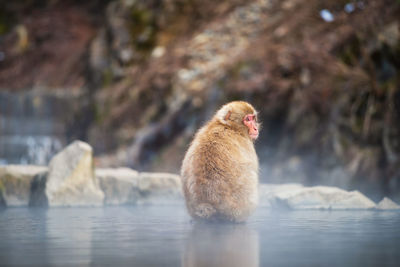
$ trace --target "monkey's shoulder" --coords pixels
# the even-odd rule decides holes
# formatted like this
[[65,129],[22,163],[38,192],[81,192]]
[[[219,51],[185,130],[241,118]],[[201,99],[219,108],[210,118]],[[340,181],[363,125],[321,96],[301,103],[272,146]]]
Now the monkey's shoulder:
[[257,157],[255,152],[254,145],[249,139],[242,136],[233,131],[226,129],[220,130],[222,129],[211,129],[198,137],[195,141],[196,150],[199,156],[203,158],[206,157],[210,161],[218,161],[220,158],[224,161],[234,161],[235,163],[242,162],[246,162],[250,159],[252,160]]

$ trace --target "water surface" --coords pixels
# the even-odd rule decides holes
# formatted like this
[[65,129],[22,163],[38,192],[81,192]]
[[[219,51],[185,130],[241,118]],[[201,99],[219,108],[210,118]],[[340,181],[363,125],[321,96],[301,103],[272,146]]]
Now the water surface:
[[282,212],[259,209],[248,223],[236,225],[208,225],[191,223],[183,207],[118,207],[96,208],[60,208],[44,209],[10,208],[0,212],[0,266],[32,265],[37,266],[271,266],[397,266],[400,262],[400,212],[354,211],[302,211]]

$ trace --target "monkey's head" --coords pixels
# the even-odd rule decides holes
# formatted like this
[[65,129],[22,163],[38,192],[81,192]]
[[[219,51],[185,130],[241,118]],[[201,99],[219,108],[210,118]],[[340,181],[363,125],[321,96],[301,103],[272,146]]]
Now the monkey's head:
[[244,134],[248,134],[251,140],[255,140],[258,138],[260,125],[257,119],[257,112],[252,105],[246,102],[242,101],[234,101],[224,105],[221,109],[217,111],[216,116],[218,121],[219,121],[223,124],[228,126]]

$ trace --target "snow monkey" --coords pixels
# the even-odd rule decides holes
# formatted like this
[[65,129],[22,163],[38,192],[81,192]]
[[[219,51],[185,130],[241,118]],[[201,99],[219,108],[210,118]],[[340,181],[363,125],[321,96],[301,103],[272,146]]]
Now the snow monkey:
[[244,222],[254,210],[258,201],[258,159],[253,142],[257,139],[259,132],[259,124],[257,120],[257,113],[251,104],[241,101],[233,101],[221,107],[210,121],[197,132],[185,156],[182,164],[181,173],[184,194],[188,211],[193,218],[198,220],[215,221]]

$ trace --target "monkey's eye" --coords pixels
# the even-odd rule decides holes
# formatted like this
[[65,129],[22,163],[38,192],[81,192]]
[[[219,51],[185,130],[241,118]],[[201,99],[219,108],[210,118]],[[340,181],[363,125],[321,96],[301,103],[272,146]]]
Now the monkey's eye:
[[248,122],[253,121],[255,119],[255,115],[249,115],[251,114],[247,115],[246,116],[244,120]]

